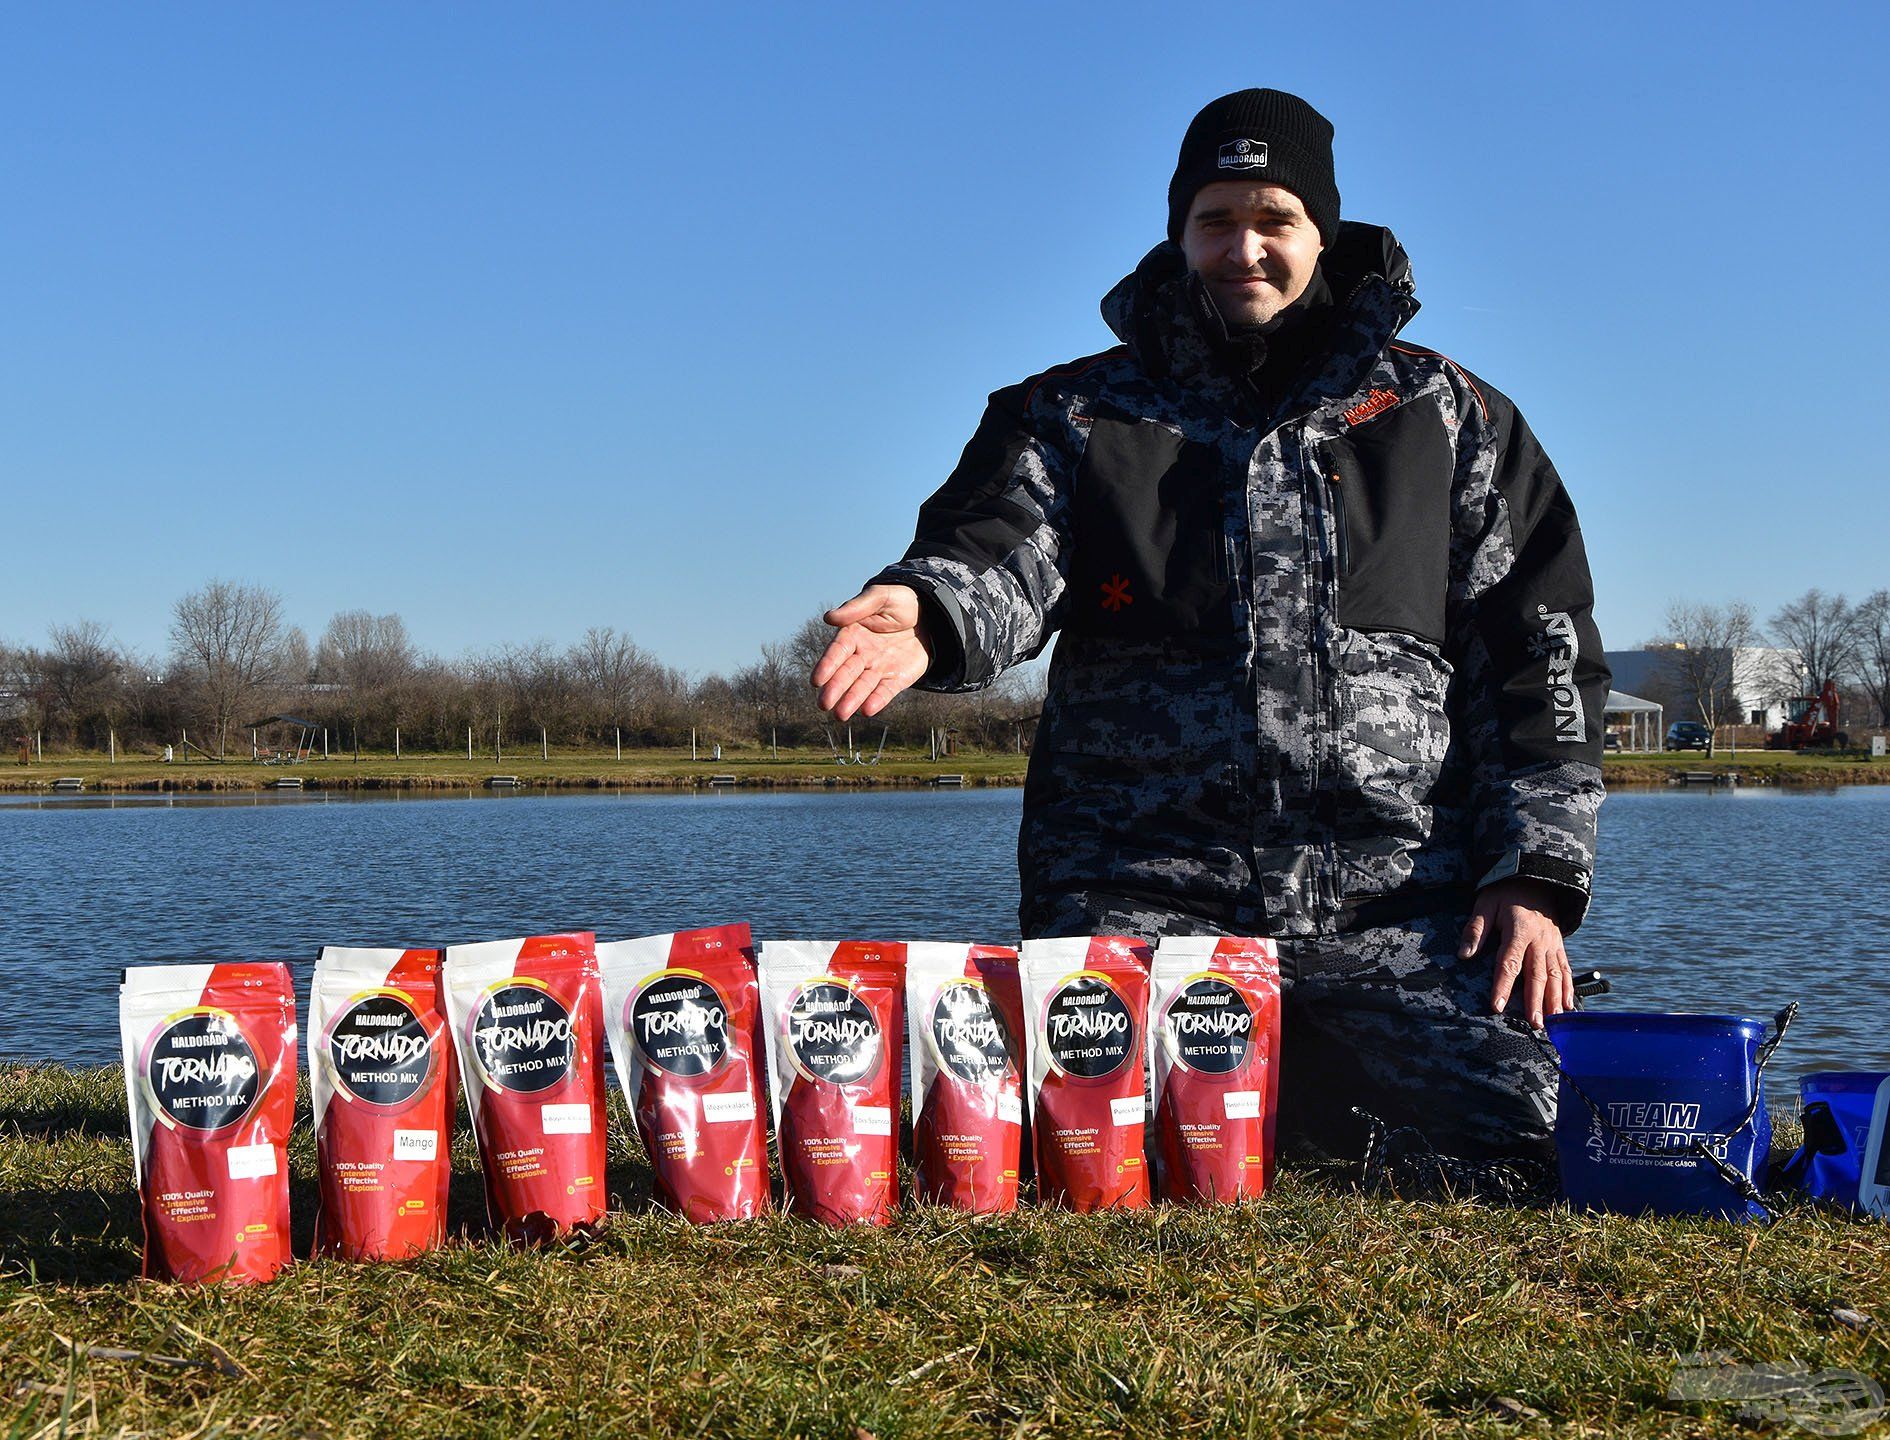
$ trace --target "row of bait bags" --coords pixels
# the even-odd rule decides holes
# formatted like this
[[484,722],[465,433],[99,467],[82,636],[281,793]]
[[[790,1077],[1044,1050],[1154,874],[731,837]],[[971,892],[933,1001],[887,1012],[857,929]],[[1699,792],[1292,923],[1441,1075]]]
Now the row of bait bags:
[[[1261,1194],[1271,1177],[1279,1024],[1278,967],[1270,941],[1168,938],[1157,949],[1111,936],[1028,942],[1021,948],[946,943],[767,942],[757,958],[746,924],[598,944],[584,932],[434,949],[323,949],[310,987],[308,1045],[319,1176],[316,1252],[357,1260],[406,1259],[444,1241],[456,1091],[467,1097],[492,1224],[518,1240],[537,1241],[593,1226],[605,1212],[604,1048],[607,1042],[662,1203],[697,1224],[754,1217],[770,1208],[763,1079],[775,1129],[786,1209],[828,1224],[889,1223],[897,1210],[902,1058],[910,1056],[914,1190],[925,1201],[986,1213],[1013,1210],[1032,1147],[1041,1200],[1079,1210],[1240,1200]],[[121,1026],[151,1275],[184,1280],[269,1278],[289,1259],[286,1151],[295,1089],[295,1002],[286,968],[278,963],[147,967],[126,972]]]

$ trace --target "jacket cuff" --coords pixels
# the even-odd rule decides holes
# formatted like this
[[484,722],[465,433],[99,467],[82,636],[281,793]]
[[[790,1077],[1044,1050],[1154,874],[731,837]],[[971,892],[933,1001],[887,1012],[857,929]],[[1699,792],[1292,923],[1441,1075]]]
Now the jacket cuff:
[[916,683],[916,689],[948,692],[963,687],[965,664],[965,616],[954,595],[946,588],[921,575],[894,566],[883,570],[867,581],[867,585],[880,584],[901,585],[913,590],[918,597],[922,635],[930,650],[931,662],[926,672]]
[[1565,937],[1578,929],[1585,915],[1591,895],[1591,876],[1588,870],[1562,857],[1541,853],[1512,850],[1501,857],[1478,881],[1478,890],[1507,879],[1520,878],[1544,882],[1553,887],[1557,913],[1555,918]]

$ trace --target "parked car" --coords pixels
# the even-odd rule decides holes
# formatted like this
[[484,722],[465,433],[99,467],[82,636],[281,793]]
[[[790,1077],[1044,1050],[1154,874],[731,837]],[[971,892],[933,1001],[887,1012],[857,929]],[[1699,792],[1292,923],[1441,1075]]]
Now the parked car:
[[1676,721],[1669,726],[1666,736],[1666,750],[1705,750],[1710,748],[1712,737],[1711,729],[1705,723],[1694,721]]

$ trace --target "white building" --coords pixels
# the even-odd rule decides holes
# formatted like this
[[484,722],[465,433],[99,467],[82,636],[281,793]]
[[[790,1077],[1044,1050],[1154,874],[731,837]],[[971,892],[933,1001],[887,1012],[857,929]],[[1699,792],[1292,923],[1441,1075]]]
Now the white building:
[[[1786,715],[1782,699],[1791,689],[1792,652],[1774,647],[1740,647],[1731,653],[1730,680],[1732,706],[1725,722],[1762,726],[1769,732],[1782,726]],[[1669,719],[1698,719],[1698,713],[1686,696],[1674,663],[1674,647],[1667,646],[1605,652],[1615,690],[1661,699],[1667,706]]]

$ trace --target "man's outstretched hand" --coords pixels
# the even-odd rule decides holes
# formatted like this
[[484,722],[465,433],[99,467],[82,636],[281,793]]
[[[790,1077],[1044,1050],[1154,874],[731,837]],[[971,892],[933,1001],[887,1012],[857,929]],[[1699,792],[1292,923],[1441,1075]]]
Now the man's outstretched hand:
[[1575,1009],[1574,981],[1561,929],[1552,917],[1555,907],[1552,888],[1538,880],[1516,877],[1484,887],[1478,894],[1471,917],[1460,939],[1459,958],[1468,959],[1487,946],[1495,958],[1491,999],[1492,1011],[1501,1014],[1520,980],[1523,1013],[1531,1025],[1540,1028],[1545,1015]]
[[838,721],[847,721],[857,713],[872,717],[923,676],[931,664],[931,649],[920,623],[920,607],[916,591],[905,585],[869,585],[858,596],[825,613],[823,620],[838,631],[813,670],[811,680],[818,689],[818,704]]

